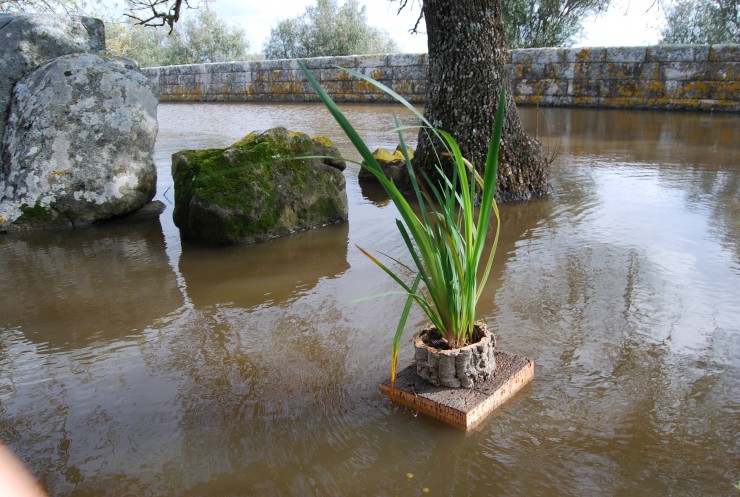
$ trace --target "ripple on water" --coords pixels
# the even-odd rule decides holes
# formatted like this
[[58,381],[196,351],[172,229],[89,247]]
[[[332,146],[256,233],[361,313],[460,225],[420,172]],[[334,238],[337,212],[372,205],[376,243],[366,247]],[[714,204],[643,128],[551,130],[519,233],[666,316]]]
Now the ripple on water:
[[[503,229],[489,287],[479,305],[503,348],[535,358],[536,381],[468,436],[391,404],[378,393],[378,382],[389,374],[388,344],[404,299],[391,297],[347,305],[349,299],[396,289],[388,279],[352,246],[396,254],[400,246],[393,209],[355,182],[356,169],[347,168],[350,223],[258,246],[217,250],[183,245],[167,211],[159,227],[77,233],[70,235],[0,240],[0,371],[0,434],[18,449],[54,495],[360,495],[419,495],[426,488],[434,495],[570,495],[633,494],[720,495],[737,479],[738,349],[737,152],[728,116],[711,116],[718,133],[687,133],[665,146],[676,123],[691,125],[691,114],[640,114],[641,130],[661,129],[658,142],[619,122],[635,114],[550,109],[571,129],[552,171],[554,194],[543,200],[501,206]],[[169,153],[180,148],[225,146],[248,132],[283,120],[314,134],[339,135],[332,126],[324,127],[321,106],[223,105],[160,105],[159,196],[171,185]],[[388,136],[376,132],[386,108],[352,108],[373,148],[388,143]],[[408,335],[402,345],[401,364],[412,360]],[[415,308],[408,331],[425,321]],[[701,143],[713,138],[712,151]]]

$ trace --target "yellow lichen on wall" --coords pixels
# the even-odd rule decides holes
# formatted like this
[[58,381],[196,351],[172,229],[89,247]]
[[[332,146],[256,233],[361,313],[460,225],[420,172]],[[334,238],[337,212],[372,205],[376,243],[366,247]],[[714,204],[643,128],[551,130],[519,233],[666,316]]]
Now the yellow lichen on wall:
[[[527,105],[561,105],[607,107],[712,109],[740,111],[740,45],[625,47],[562,49],[526,49],[511,51],[508,74],[516,102]],[[316,97],[309,89],[298,66],[293,61],[264,61],[255,63],[220,64],[216,67],[199,65],[143,70],[159,84],[161,101],[316,101]],[[331,96],[342,102],[370,102],[384,101],[388,98],[374,85],[336,67],[352,68],[388,85],[412,102],[424,102],[428,71],[426,55],[401,54],[396,56],[373,56],[327,57],[307,61],[313,73]]]

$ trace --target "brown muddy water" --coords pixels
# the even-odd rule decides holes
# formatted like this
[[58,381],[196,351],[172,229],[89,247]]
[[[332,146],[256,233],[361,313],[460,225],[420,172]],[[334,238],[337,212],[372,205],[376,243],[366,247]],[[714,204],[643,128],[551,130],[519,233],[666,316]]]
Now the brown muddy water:
[[[250,247],[214,248],[182,243],[171,219],[173,194],[168,157],[179,149],[225,146],[253,130],[279,125],[336,138],[345,153],[352,154],[325,110],[318,105],[170,104],[159,106],[160,128],[156,154],[159,176],[158,197],[168,205],[160,221],[0,239],[0,438],[11,446],[54,496],[444,495],[449,496],[739,496],[740,464],[740,115],[560,109],[522,109],[523,120],[556,156],[552,170],[553,194],[545,199],[502,207],[503,231],[495,268],[479,309],[504,349],[533,357],[536,363],[535,381],[468,435],[391,404],[377,390],[389,371],[389,344],[403,300],[394,296],[354,305],[349,300],[395,288],[354,246],[393,254],[402,244],[393,224],[394,210],[377,192],[359,187],[355,165],[346,170],[350,208],[349,222]],[[389,106],[346,106],[372,146],[394,146]],[[411,362],[410,327],[400,358],[402,366]],[[410,320],[415,327],[425,322],[417,309]]]

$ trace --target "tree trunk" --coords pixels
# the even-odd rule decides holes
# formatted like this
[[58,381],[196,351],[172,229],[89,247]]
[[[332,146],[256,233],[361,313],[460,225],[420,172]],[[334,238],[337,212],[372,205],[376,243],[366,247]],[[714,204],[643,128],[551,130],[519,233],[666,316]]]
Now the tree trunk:
[[[484,167],[501,85],[507,78],[507,56],[501,0],[423,0],[423,11],[428,33],[429,71],[425,116],[433,126],[447,131],[458,141],[464,156],[480,170]],[[497,182],[497,201],[521,200],[546,193],[548,164],[539,143],[524,133],[511,92],[508,91]],[[419,135],[419,142],[414,161],[416,167],[427,172],[434,171],[436,156],[423,129]]]

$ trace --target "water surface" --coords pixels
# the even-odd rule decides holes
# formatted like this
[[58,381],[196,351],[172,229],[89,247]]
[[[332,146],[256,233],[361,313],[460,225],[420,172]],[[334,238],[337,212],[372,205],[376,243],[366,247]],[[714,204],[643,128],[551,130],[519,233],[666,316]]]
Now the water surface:
[[[357,185],[357,165],[348,166],[349,222],[249,247],[214,248],[182,243],[172,221],[170,155],[179,149],[227,146],[249,132],[278,125],[333,137],[346,155],[356,158],[324,109],[317,105],[160,104],[160,132],[155,151],[160,180],[157,195],[168,207],[158,222],[0,238],[0,434],[55,496],[408,495],[737,495],[732,485],[740,479],[740,451],[737,428],[740,411],[740,119],[737,115],[554,109],[521,111],[528,130],[537,133],[553,156],[552,193],[547,199],[502,206],[503,232],[489,287],[479,309],[503,348],[535,358],[536,380],[468,436],[388,402],[377,390],[389,371],[389,342],[404,300],[390,297],[360,304],[347,304],[354,298],[394,289],[393,284],[354,247],[395,254],[403,244],[395,232],[393,207],[376,191]],[[391,106],[345,106],[371,146],[393,147]],[[401,365],[411,362],[410,328],[401,353]],[[410,323],[423,325],[423,315],[415,309]]]

